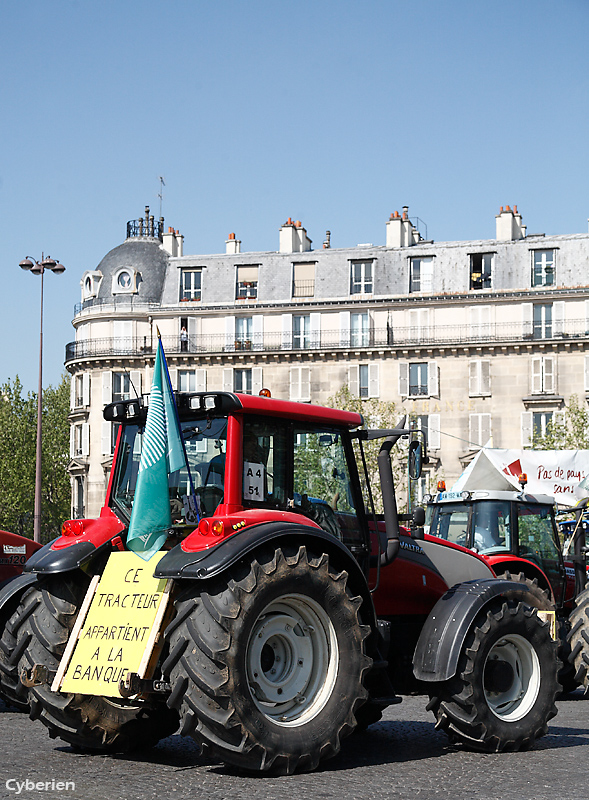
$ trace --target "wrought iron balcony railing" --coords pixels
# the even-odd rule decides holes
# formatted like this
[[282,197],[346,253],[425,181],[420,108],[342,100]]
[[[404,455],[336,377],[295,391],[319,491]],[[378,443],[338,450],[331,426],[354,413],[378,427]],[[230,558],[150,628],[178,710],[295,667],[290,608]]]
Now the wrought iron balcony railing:
[[[442,326],[383,328],[367,331],[345,330],[330,330],[296,336],[290,333],[272,332],[253,334],[246,339],[242,337],[230,337],[220,334],[189,336],[188,342],[182,342],[179,336],[162,336],[162,342],[167,353],[196,354],[282,351],[367,349],[377,347],[446,346],[457,345],[507,343],[515,344],[533,341],[559,341],[589,338],[589,323],[585,320],[571,320],[542,329],[530,324],[504,323],[455,326]],[[157,343],[156,336],[144,337],[84,339],[66,344],[65,363],[82,358],[119,355],[124,356],[140,356],[154,354]]]

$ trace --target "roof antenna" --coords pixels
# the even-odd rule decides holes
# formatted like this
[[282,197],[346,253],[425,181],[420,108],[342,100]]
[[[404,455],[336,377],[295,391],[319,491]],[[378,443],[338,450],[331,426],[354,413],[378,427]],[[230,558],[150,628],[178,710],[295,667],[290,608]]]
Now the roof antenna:
[[163,188],[165,185],[165,181],[163,176],[159,176],[158,181],[159,179],[160,185],[160,189],[158,193],[158,197],[160,202],[159,207],[159,215],[161,219],[162,217],[163,194]]

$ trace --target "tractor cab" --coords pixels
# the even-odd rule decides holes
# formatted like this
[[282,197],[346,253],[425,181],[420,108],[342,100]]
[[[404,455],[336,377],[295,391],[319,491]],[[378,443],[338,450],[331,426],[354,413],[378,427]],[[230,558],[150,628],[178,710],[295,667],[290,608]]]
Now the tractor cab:
[[[169,474],[169,493],[172,523],[171,539],[181,540],[184,551],[202,550],[245,528],[270,521],[295,522],[319,527],[339,540],[362,562],[369,557],[368,529],[350,435],[363,422],[360,414],[255,396],[215,392],[176,395],[181,433],[188,466]],[[105,409],[105,418],[121,423],[107,505],[126,526],[130,520],[144,442],[147,408],[143,401],[135,400],[112,404]]]
[[432,535],[469,548],[485,558],[498,575],[509,570],[520,572],[520,563],[510,563],[515,558],[525,559],[530,565],[530,575],[553,594],[556,603],[561,606],[565,599],[566,575],[559,541],[553,500],[549,496],[499,491],[474,491],[458,493],[440,492],[428,504],[426,514],[426,529]]

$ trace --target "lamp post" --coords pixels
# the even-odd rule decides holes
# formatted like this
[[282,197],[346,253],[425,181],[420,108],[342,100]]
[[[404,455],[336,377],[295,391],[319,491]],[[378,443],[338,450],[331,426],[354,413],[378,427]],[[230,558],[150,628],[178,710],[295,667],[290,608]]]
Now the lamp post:
[[45,270],[49,269],[56,274],[62,274],[65,270],[64,266],[50,257],[43,258],[43,253],[40,263],[28,256],[18,264],[21,268],[41,277],[40,322],[39,366],[38,389],[37,416],[36,451],[35,493],[34,508],[34,542],[41,543],[41,504],[42,482],[42,367],[43,345],[43,298],[44,276]]

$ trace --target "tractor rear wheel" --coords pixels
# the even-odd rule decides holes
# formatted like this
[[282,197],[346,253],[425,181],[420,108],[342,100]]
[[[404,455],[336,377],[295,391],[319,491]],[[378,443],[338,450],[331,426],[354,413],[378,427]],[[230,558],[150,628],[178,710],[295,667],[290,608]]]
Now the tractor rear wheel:
[[[47,727],[52,738],[58,737],[84,750],[98,752],[121,752],[153,746],[162,738],[174,733],[178,726],[178,716],[164,704],[49,691],[50,685],[40,684],[29,689],[31,719],[39,719]],[[44,665],[51,674],[57,669],[89,583],[87,576],[80,571],[41,579],[38,584],[25,593],[19,607],[10,621],[17,644],[9,659],[19,675],[24,667],[29,669],[36,665]]]
[[535,610],[522,603],[496,602],[477,616],[463,644],[456,676],[435,686],[431,692],[428,707],[436,717],[436,728],[444,730],[453,743],[461,743],[474,750],[489,752],[527,750],[537,738],[547,733],[547,723],[557,712],[555,701],[558,693],[556,644],[550,636],[549,625],[538,618]]
[[280,547],[257,553],[247,562],[231,567],[228,572],[206,583],[191,584],[176,601],[177,614],[166,631],[169,655],[162,669],[173,685],[168,704],[179,711],[182,721],[181,734],[190,736],[224,762],[251,771],[290,774],[297,770],[313,770],[320,760],[337,754],[341,741],[356,725],[355,712],[368,696],[363,681],[372,661],[364,652],[364,641],[371,630],[359,621],[360,597],[354,596],[347,585],[347,573],[334,570],[326,554],[315,554],[302,547]]
[[575,678],[579,685],[584,686],[586,694],[589,694],[589,588],[587,588],[576,597],[576,607],[571,613],[569,619],[571,628],[568,638],[571,649],[571,659],[575,669]]

